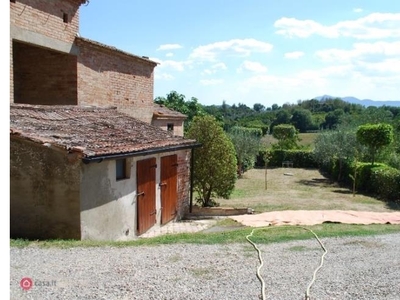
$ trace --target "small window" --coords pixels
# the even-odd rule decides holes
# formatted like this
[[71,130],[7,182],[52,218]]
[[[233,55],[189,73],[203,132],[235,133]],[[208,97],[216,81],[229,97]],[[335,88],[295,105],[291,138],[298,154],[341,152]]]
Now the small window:
[[16,3],[16,0],[10,0],[11,3]]
[[167,131],[173,133],[174,129],[174,124],[172,123],[168,123],[167,126]]
[[63,13],[63,21],[64,23],[68,23],[68,14],[67,13]]
[[130,177],[129,170],[130,172],[130,168],[128,168],[128,164],[127,159],[117,159],[116,162],[116,180],[120,180],[129,178]]

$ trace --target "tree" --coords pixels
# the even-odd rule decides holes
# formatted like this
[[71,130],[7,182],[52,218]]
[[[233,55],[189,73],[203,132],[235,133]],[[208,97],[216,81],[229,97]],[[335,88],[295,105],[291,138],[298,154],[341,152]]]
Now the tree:
[[323,124],[326,129],[333,129],[340,123],[340,119],[344,114],[344,113],[343,109],[337,109],[332,112],[330,112],[325,116],[325,120],[324,124]]
[[187,101],[185,99],[185,95],[179,94],[175,91],[171,91],[166,98],[160,97],[155,98],[154,102],[165,106],[171,109],[179,112],[187,116],[187,118],[184,122],[184,131],[186,132],[191,122],[195,116],[199,116],[207,114],[205,110],[199,102],[198,104],[198,99],[194,97]]
[[289,111],[287,110],[282,109],[278,111],[276,115],[276,119],[273,121],[273,125],[285,124],[289,124],[290,123],[291,115]]
[[188,138],[195,139],[202,144],[202,147],[194,149],[193,187],[197,194],[197,202],[204,207],[217,205],[212,198],[216,197],[228,198],[233,191],[236,179],[236,169],[237,163],[234,146],[229,138],[225,133],[214,117],[210,116],[197,117],[193,119],[186,136]]
[[287,150],[295,148],[298,148],[297,141],[299,140],[298,136],[298,132],[294,126],[285,124],[281,124],[276,126],[273,128],[273,137],[277,139],[278,139],[278,143],[272,146],[275,148],[278,148],[282,150]]
[[342,168],[344,161],[350,159],[350,160],[354,159],[357,149],[357,143],[355,131],[347,128],[340,127],[335,130],[325,131],[321,132],[315,139],[315,144],[313,153],[316,160],[323,165],[328,166],[331,162],[337,161],[338,165],[338,176],[337,180],[340,181],[341,180]]
[[291,120],[291,122],[299,131],[303,133],[307,131],[309,129],[313,128],[313,124],[312,115],[310,111],[305,109],[296,109],[293,113]]
[[259,103],[255,103],[253,106],[253,110],[257,112],[260,112],[265,110],[265,106]]
[[255,162],[255,159],[260,150],[261,138],[262,133],[258,134],[254,131],[258,129],[256,129],[239,127],[233,127],[229,132],[229,136],[234,146],[236,153],[237,162],[238,176],[241,177],[243,170],[253,167]]
[[391,144],[394,138],[393,129],[392,125],[384,123],[380,123],[378,124],[367,124],[359,126],[356,133],[357,137],[357,141],[361,144],[366,146],[369,148],[371,156],[371,164],[374,165],[376,153],[381,150],[383,147]]

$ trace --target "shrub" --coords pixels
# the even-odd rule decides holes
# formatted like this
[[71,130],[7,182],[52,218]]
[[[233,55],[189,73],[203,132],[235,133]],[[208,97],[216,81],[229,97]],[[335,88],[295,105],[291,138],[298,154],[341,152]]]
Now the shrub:
[[257,167],[265,167],[265,156],[268,152],[270,158],[268,164],[269,166],[276,167],[281,167],[283,161],[289,161],[293,162],[293,166],[297,168],[313,168],[318,167],[318,165],[314,158],[312,150],[264,150],[260,151],[257,157],[256,164]]

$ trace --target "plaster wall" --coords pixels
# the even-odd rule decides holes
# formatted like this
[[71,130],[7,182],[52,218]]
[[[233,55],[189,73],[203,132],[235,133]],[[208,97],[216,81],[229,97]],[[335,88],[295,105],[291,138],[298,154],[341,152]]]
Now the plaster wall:
[[167,125],[172,123],[173,125],[174,123],[174,129],[173,134],[178,136],[182,136],[184,135],[183,124],[183,120],[171,119],[156,119],[154,117],[151,124],[164,130],[167,131],[168,129]]
[[58,150],[50,149],[39,144],[16,138],[12,138],[10,144],[10,236],[16,238],[45,239],[57,238],[72,239],[80,239],[80,222],[79,213],[80,207],[79,203],[80,197],[80,161]]
[[128,162],[128,170],[129,178],[120,180],[116,180],[116,160],[105,160],[99,163],[95,162],[86,165],[82,163],[81,176],[81,212],[80,216],[81,222],[81,233],[82,239],[101,240],[129,240],[137,238],[136,233],[137,224],[136,205],[137,182],[136,173],[136,167],[137,161],[153,157],[155,157],[157,165],[156,174],[156,182],[154,187],[156,190],[156,222],[155,227],[160,226],[161,220],[161,192],[159,184],[161,172],[160,168],[161,164],[161,157],[176,154],[178,155],[178,172],[177,189],[178,193],[177,206],[178,213],[176,218],[179,220],[187,213],[189,205],[190,179],[190,150],[183,150],[174,152],[167,152],[153,155],[127,158]]

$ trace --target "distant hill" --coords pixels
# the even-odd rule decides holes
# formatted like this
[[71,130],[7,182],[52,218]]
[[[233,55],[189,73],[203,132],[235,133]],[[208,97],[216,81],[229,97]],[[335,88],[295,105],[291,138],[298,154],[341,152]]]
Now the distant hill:
[[400,100],[398,101],[379,101],[367,99],[360,100],[360,99],[351,96],[345,97],[340,97],[327,95],[323,95],[323,96],[314,97],[314,99],[319,100],[323,100],[330,99],[339,98],[349,103],[362,105],[366,107],[370,106],[374,106],[378,107],[383,106],[396,106],[394,107],[400,106]]

